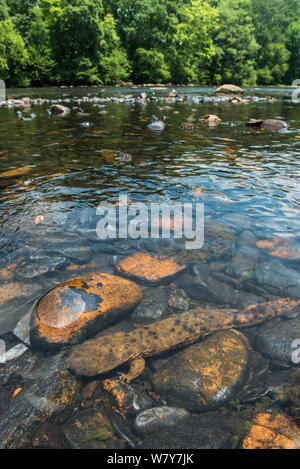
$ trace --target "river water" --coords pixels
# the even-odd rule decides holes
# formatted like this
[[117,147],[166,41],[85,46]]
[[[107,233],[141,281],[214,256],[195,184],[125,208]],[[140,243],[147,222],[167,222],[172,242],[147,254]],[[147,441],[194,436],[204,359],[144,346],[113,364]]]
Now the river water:
[[[200,273],[227,285],[245,295],[257,295],[266,299],[282,296],[296,296],[299,285],[300,233],[300,106],[291,101],[291,91],[283,89],[247,89],[245,95],[276,98],[273,103],[260,100],[243,105],[213,100],[213,88],[175,88],[179,96],[187,96],[184,100],[165,100],[170,89],[108,88],[101,92],[96,88],[55,88],[6,90],[12,98],[24,97],[62,100],[67,107],[79,106],[85,115],[76,115],[76,109],[64,117],[48,114],[49,102],[34,106],[23,112],[24,121],[17,116],[15,108],[0,108],[0,326],[2,334],[13,330],[17,322],[30,308],[34,300],[54,285],[87,271],[113,272],[116,261],[136,251],[146,251],[167,254],[178,254],[176,242],[151,240],[117,240],[99,241],[95,231],[97,221],[96,206],[107,203],[117,204],[120,195],[126,195],[131,202],[158,203],[204,202],[206,235],[203,251],[180,252],[179,258],[188,262],[191,281]],[[227,306],[245,306],[240,296],[232,300],[209,281],[200,294],[190,296],[201,304],[210,303]],[[263,119],[271,118],[286,120],[288,128],[280,131],[251,129],[245,125],[250,118]],[[142,90],[151,95],[155,91],[156,100],[138,103],[124,101],[123,96],[138,96]],[[223,120],[217,125],[211,126],[199,122],[199,117],[215,113]],[[166,127],[161,132],[148,129],[152,114],[163,121]],[[182,131],[180,124],[189,120],[197,125],[193,131]],[[94,96],[122,98],[98,103],[89,101]],[[180,285],[189,297],[190,292],[186,281]],[[210,267],[210,272],[201,270],[204,264]],[[206,97],[202,103],[196,97],[200,95]],[[26,121],[32,112],[37,116]]]

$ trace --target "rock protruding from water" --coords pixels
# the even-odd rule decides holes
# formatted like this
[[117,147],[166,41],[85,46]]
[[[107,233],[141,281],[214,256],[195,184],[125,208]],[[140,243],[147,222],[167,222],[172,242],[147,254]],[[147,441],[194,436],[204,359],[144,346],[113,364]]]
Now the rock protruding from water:
[[223,95],[236,95],[238,96],[243,94],[244,92],[245,91],[241,88],[235,85],[229,84],[225,84],[221,86],[216,90],[216,94]]
[[149,129],[155,130],[159,131],[164,130],[165,126],[164,122],[163,122],[159,120],[156,121],[151,123],[148,126]]
[[177,275],[181,273],[185,270],[185,265],[180,265],[174,260],[170,258],[159,256],[151,255],[147,253],[137,253],[118,262],[116,266],[117,272],[128,277],[150,284],[155,284],[167,282]]
[[242,446],[243,449],[295,449],[299,448],[300,434],[300,430],[290,418],[281,413],[274,414],[268,413],[258,413],[253,420],[248,434],[243,441]]
[[138,304],[142,297],[142,293],[139,287],[133,282],[113,275],[102,273],[94,273],[80,278],[67,281],[52,289],[39,300],[35,307],[32,320],[31,343],[42,348],[55,348],[67,344],[78,343],[90,334],[98,331],[107,326],[125,313],[130,311]]
[[220,119],[217,115],[211,114],[210,114],[200,117],[199,121],[202,122],[208,123],[209,125],[213,125],[218,123],[221,122],[221,117]]
[[191,346],[177,354],[175,358],[169,361],[161,368],[153,374],[151,380],[155,390],[160,396],[166,399],[169,404],[183,407],[190,411],[204,411],[215,408],[236,397],[248,376],[249,362],[248,342],[244,335],[235,331],[220,331],[204,341]]

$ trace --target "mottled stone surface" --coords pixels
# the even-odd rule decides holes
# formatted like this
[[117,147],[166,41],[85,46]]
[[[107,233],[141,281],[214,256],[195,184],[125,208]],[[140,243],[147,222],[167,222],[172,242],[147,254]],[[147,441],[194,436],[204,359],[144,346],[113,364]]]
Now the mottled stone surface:
[[258,413],[253,420],[249,433],[243,441],[242,446],[243,449],[299,449],[300,445],[300,430],[290,418],[283,414],[279,413],[275,414],[265,413]]
[[151,381],[156,392],[173,405],[182,406],[191,411],[204,411],[221,405],[235,397],[241,389],[248,376],[249,364],[248,342],[245,336],[234,331],[220,331],[201,343],[195,344],[180,352],[164,366],[152,375]]
[[180,265],[171,258],[157,256],[144,253],[137,253],[118,262],[115,269],[121,274],[147,283],[156,284],[161,282],[168,281],[178,274],[184,271],[186,266]]
[[80,278],[67,281],[51,290],[39,300],[34,309],[32,322],[31,341],[33,345],[49,348],[71,343],[76,343],[92,332],[96,332],[105,327],[121,316],[135,307],[141,299],[142,295],[140,288],[134,283],[128,280],[112,275],[101,273],[87,275]]
[[296,298],[300,296],[300,273],[293,269],[284,265],[278,261],[274,260],[273,261],[260,263],[255,269],[254,274],[255,280],[259,283],[263,285],[265,289],[277,295],[284,296],[292,296]]

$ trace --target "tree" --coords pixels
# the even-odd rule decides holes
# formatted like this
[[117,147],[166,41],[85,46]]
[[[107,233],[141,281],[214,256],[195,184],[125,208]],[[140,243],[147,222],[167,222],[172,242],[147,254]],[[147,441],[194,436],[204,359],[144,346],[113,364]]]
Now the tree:
[[283,81],[288,72],[291,55],[288,49],[288,36],[287,32],[290,26],[296,19],[298,20],[300,11],[299,0],[251,0],[251,12],[255,28],[255,33],[257,40],[261,47],[260,53],[257,59],[258,79],[258,83],[266,85],[273,83],[277,84]]
[[177,82],[199,82],[206,83],[209,75],[209,68],[213,57],[215,53],[215,48],[213,44],[213,34],[217,28],[218,22],[218,15],[216,9],[211,6],[204,0],[192,0],[183,7],[181,20],[177,26],[174,41],[176,53],[172,66],[172,75]]
[[24,69],[26,66],[28,56],[23,39],[17,32],[11,20],[0,21],[0,78],[6,81],[10,85],[20,85],[26,86],[29,84],[24,73]]
[[1,21],[9,19],[9,10],[7,5],[6,0],[0,0],[0,21]]
[[56,78],[58,82],[74,84],[83,84],[104,83],[113,82],[126,77],[128,73],[128,65],[125,52],[121,47],[120,41],[116,33],[114,18],[110,15],[105,16],[101,0],[74,0],[70,1],[62,0],[62,10],[53,18],[51,31],[52,39],[52,47],[57,65],[56,70]]

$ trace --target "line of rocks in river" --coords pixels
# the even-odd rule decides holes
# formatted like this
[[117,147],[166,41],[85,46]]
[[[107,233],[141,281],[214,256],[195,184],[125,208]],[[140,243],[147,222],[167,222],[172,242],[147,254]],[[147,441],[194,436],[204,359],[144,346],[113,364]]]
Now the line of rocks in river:
[[68,103],[88,103],[97,105],[98,104],[117,103],[140,104],[144,104],[148,102],[165,102],[169,103],[182,102],[186,101],[194,104],[207,103],[211,102],[214,103],[242,103],[246,104],[262,102],[263,103],[267,103],[276,101],[275,98],[267,97],[247,96],[242,98],[238,96],[228,96],[224,95],[218,96],[196,95],[179,95],[162,97],[164,96],[157,96],[151,93],[147,95],[145,92],[146,97],[139,95],[136,96],[130,95],[99,97],[95,96],[91,97],[86,96],[81,97],[53,99],[37,98],[30,98],[26,97],[22,98],[10,98],[5,101],[0,101],[0,107],[9,108],[15,107],[18,108],[27,107],[33,105]]

